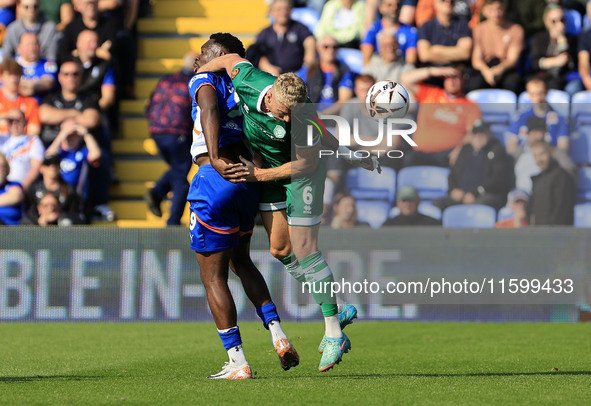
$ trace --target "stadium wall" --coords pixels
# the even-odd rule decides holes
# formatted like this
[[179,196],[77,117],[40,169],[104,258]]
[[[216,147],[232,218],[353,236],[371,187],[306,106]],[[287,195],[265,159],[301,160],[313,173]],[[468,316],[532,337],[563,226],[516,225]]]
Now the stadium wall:
[[[334,272],[337,289],[350,288],[342,296],[349,302],[359,304],[361,319],[469,321],[575,321],[579,305],[591,302],[590,240],[591,230],[567,228],[534,228],[518,230],[483,230],[424,228],[358,229],[345,230],[321,229],[321,248]],[[189,234],[186,228],[149,229],[87,228],[5,228],[0,236],[0,321],[211,321],[194,253],[189,249]],[[272,295],[284,320],[308,320],[321,319],[319,308],[268,252],[265,231],[260,228],[255,230],[251,246],[253,259],[267,280]],[[254,310],[244,294],[236,277],[231,275],[231,284],[240,320],[257,320]],[[438,283],[440,291],[434,295],[435,285],[411,295],[382,292],[389,282],[408,288]],[[514,285],[531,288],[532,280],[549,281],[548,289],[531,294],[507,293],[514,278]],[[567,279],[572,280],[572,293],[556,292],[557,280],[564,289]],[[381,290],[367,295],[362,288],[379,286]],[[475,288],[467,294],[452,292],[453,288]],[[449,282],[450,291],[441,291],[445,282]],[[499,295],[504,286],[505,294]]]

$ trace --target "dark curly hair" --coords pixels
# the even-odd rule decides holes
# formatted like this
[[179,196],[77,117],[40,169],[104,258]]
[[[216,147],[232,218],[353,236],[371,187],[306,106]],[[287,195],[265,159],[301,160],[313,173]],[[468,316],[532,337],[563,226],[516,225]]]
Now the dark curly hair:
[[237,53],[240,57],[245,58],[245,49],[241,41],[236,37],[229,33],[215,33],[210,36],[210,39],[215,41],[215,42],[223,47],[229,53]]

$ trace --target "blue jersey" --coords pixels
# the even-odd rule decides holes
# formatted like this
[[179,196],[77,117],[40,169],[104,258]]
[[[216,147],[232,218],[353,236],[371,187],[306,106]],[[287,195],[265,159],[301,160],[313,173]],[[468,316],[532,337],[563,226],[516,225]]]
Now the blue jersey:
[[64,181],[69,184],[80,193],[85,192],[84,187],[86,183],[87,175],[88,149],[85,145],[81,148],[76,150],[64,150],[60,147],[59,153],[60,159],[60,173]]
[[[18,225],[22,217],[23,209],[24,208],[22,204],[7,206],[0,206],[0,224],[3,223],[6,225]],[[20,184],[15,182],[8,182],[1,186],[0,187],[0,195],[6,193],[11,187],[16,186],[22,188]]]
[[[396,31],[396,37],[401,55],[405,57],[407,50],[417,48],[418,36],[418,30],[412,26],[401,23]],[[365,44],[372,45],[375,51],[373,51],[379,53],[379,48],[377,38],[379,32],[383,30],[382,20],[378,19],[369,29],[361,44]]]
[[[48,76],[52,77],[55,83],[57,83],[57,70],[58,72],[57,64],[53,61],[49,61],[45,59],[41,59],[34,63],[30,64],[24,61],[19,57],[17,57],[16,60],[21,66],[23,70],[22,79],[29,80],[34,79],[38,79],[44,76]],[[42,94],[37,94],[33,95],[33,96],[41,106],[42,102],[42,98],[49,92],[46,92]]]
[[[557,142],[560,137],[568,137],[568,129],[567,122],[564,117],[560,115],[554,110],[550,109],[543,117],[546,123],[547,131],[545,141],[555,146],[557,145]],[[529,118],[535,116],[533,109],[533,107],[527,106],[527,107],[515,113],[509,128],[509,133],[518,136],[520,140],[520,144],[524,143],[527,137],[528,128],[527,127]]]
[[192,101],[192,119],[194,120],[193,133],[193,143],[191,147],[191,154],[194,160],[196,156],[207,153],[207,149],[201,123],[200,110],[195,98],[196,94],[200,87],[205,86],[211,86],[215,89],[217,94],[220,120],[219,148],[246,139],[243,130],[243,118],[241,113],[237,104],[238,99],[230,78],[225,72],[221,75],[210,72],[203,72],[193,76],[189,82],[189,91]]

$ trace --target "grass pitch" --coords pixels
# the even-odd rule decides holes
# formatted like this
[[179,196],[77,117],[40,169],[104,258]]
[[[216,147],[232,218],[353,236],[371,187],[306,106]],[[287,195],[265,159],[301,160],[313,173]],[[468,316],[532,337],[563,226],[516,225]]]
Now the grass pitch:
[[242,405],[287,404],[307,405],[462,404],[557,404],[570,405],[591,403],[591,324],[525,323],[497,324],[447,323],[356,322],[346,330],[352,342],[352,350],[336,368],[326,373],[318,373],[317,368],[320,357],[316,350],[322,335],[322,323],[284,323],[285,330],[300,353],[301,365],[287,372],[281,370],[266,330],[258,323],[240,324],[246,354],[257,378],[247,381],[211,381],[204,379],[208,374],[218,372],[227,357],[212,323],[170,323],[0,323],[0,403],[10,405],[91,405],[114,404],[195,405],[238,404]]

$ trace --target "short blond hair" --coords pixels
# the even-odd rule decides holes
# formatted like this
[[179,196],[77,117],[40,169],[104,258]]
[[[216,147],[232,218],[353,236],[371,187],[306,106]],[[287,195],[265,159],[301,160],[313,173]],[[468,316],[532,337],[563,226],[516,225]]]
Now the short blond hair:
[[285,73],[279,76],[275,81],[273,85],[273,93],[277,101],[290,109],[296,104],[301,103],[305,103],[307,98],[307,89],[306,84],[303,79],[291,72],[289,73]]

